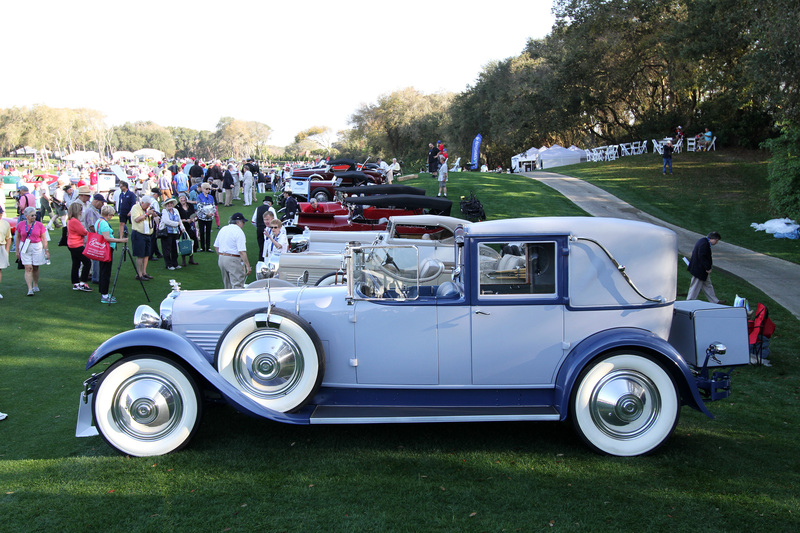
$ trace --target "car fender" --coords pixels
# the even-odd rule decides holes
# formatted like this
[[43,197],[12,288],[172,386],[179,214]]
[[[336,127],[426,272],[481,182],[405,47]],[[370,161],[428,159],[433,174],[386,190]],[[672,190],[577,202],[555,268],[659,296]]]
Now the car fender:
[[309,411],[305,410],[297,413],[283,413],[266,408],[253,401],[224,379],[210,363],[201,348],[191,341],[171,331],[160,329],[140,328],[123,332],[107,340],[94,351],[87,362],[86,371],[112,354],[119,353],[125,356],[146,351],[174,358],[185,364],[186,370],[194,370],[204,378],[238,410],[250,416],[263,417],[279,422],[295,424],[309,424]]
[[710,418],[715,418],[707,409],[695,384],[695,380],[690,368],[678,351],[665,340],[648,331],[634,328],[615,328],[596,333],[584,339],[573,348],[562,365],[556,378],[556,396],[554,400],[563,420],[567,417],[570,398],[577,379],[583,369],[595,358],[610,351],[620,349],[636,349],[654,357],[671,375],[677,387],[683,403],[703,413]]

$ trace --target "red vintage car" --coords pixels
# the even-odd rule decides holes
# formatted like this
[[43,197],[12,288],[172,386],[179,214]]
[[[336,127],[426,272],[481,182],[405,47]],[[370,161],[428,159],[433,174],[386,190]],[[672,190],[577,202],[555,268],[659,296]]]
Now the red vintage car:
[[16,232],[17,220],[16,218],[2,217],[2,220],[8,222],[11,228],[12,235]]
[[296,222],[287,224],[287,233],[297,233],[303,231],[306,227],[310,230],[365,231],[377,231],[385,229],[389,218],[393,216],[432,214],[449,216],[452,205],[451,201],[445,198],[428,197],[415,194],[396,194],[392,195],[356,196],[345,198],[343,204],[332,202],[318,204],[322,208],[317,212],[307,212],[309,204],[304,202],[299,203],[300,210]]

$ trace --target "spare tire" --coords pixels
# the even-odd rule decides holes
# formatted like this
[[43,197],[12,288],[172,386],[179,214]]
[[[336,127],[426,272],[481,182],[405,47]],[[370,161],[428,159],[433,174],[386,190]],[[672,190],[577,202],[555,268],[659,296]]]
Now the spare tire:
[[217,345],[215,365],[219,373],[230,383],[261,406],[280,412],[290,412],[300,409],[314,396],[321,383],[325,367],[325,356],[321,340],[308,322],[299,316],[281,309],[273,308],[270,312],[265,308],[242,315],[231,323],[221,336]]

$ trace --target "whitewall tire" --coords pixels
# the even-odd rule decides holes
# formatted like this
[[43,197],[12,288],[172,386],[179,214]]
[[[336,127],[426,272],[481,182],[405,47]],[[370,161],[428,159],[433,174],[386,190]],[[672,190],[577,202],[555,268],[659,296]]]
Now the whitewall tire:
[[93,401],[93,412],[97,429],[106,442],[121,453],[133,456],[157,456],[179,450],[189,442],[197,429],[201,412],[200,393],[194,380],[182,367],[163,357],[152,355],[142,355],[119,360],[106,370],[98,382]]
[[667,440],[672,433],[678,421],[680,409],[680,398],[672,378],[658,363],[642,354],[632,353],[613,353],[589,365],[580,375],[573,390],[570,407],[571,419],[578,433],[589,446],[602,453],[618,456],[635,456],[652,452]]
[[303,318],[280,309],[271,309],[271,324],[257,322],[265,317],[266,310],[248,314],[237,319],[223,334],[218,343],[216,365],[218,372],[230,383],[261,406],[280,412],[289,412],[299,409],[311,399],[319,387],[324,373],[324,352],[318,336]]

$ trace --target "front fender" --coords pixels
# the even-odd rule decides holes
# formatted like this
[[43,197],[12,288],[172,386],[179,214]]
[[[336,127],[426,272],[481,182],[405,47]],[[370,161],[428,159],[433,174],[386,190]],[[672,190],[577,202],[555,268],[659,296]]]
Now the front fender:
[[307,410],[301,413],[293,414],[284,413],[265,408],[252,400],[223,378],[212,365],[201,348],[191,341],[171,331],[160,329],[141,328],[123,332],[107,340],[94,351],[87,362],[86,369],[88,370],[110,355],[120,353],[124,356],[152,352],[169,355],[179,360],[187,369],[196,371],[208,381],[210,385],[216,389],[238,410],[248,415],[267,418],[279,422],[295,424],[309,424],[309,414]]
[[583,340],[570,352],[560,370],[556,380],[556,396],[555,401],[563,421],[567,416],[570,397],[579,375],[589,362],[598,356],[609,351],[619,349],[637,349],[653,356],[661,363],[674,380],[684,403],[713,419],[714,417],[705,406],[690,368],[678,351],[665,340],[648,331],[634,328],[616,328],[599,332]]

